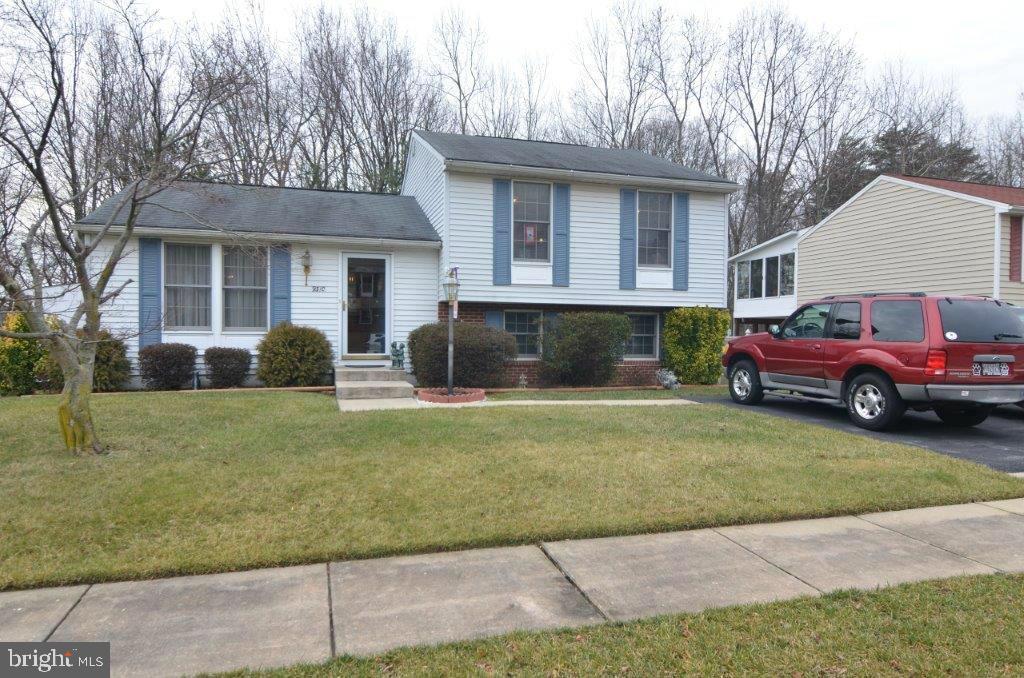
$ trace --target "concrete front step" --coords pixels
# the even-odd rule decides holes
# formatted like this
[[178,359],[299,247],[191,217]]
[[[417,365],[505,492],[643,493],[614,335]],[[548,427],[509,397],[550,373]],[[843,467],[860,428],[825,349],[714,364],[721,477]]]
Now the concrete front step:
[[404,381],[338,381],[336,385],[337,398],[343,400],[358,399],[413,398],[414,390],[412,384]]
[[365,382],[370,381],[379,382],[383,381],[396,382],[407,382],[407,375],[405,371],[400,369],[380,368],[365,368],[338,366],[335,368],[336,378],[336,382]]

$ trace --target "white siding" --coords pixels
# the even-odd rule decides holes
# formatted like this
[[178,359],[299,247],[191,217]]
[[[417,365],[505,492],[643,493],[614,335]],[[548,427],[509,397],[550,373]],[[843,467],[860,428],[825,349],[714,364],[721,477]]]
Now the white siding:
[[690,193],[690,251],[689,292],[653,288],[630,290],[619,290],[619,186],[573,182],[571,186],[570,219],[570,287],[542,285],[492,286],[492,176],[449,173],[449,250],[451,266],[459,266],[461,283],[460,300],[561,304],[677,307],[691,305],[726,306],[725,268],[727,219],[726,195]]
[[[402,188],[402,194],[413,196],[421,207],[431,224],[446,243],[447,221],[445,213],[445,191],[447,178],[442,158],[429,146],[413,134],[410,138],[405,177]],[[439,285],[441,276],[450,267],[446,248],[442,253],[435,276]]]
[[[794,294],[774,297],[769,297],[741,299],[737,296],[736,287],[738,276],[734,273],[732,290],[734,311],[732,315],[736,318],[771,318],[786,317],[795,310],[797,304],[796,285],[794,283]],[[741,256],[730,263],[735,273],[737,263],[777,256],[796,252],[797,232],[794,232],[787,237],[781,238],[772,244],[760,248],[746,256]],[[796,283],[796,275],[793,282]]]
[[994,269],[994,212],[992,208],[967,200],[935,193],[928,190],[883,180],[863,193],[823,225],[802,238],[798,245],[798,296],[801,301],[814,299],[829,294],[875,291],[922,291],[934,294],[992,294]]
[[[336,246],[293,243],[291,262],[291,322],[296,325],[314,327],[325,333],[331,344],[334,358],[338,360],[340,356],[340,316],[341,310],[340,249]],[[311,270],[307,281],[301,262],[301,257],[308,248],[311,256]]]
[[394,250],[392,261],[393,270],[392,277],[394,291],[393,298],[393,341],[408,343],[408,335],[411,331],[424,324],[437,322],[439,297],[436,284],[439,254],[438,250],[418,249]]
[[[137,373],[138,337],[138,325],[139,315],[138,306],[139,292],[137,283],[139,270],[137,239],[131,238],[127,244],[120,260],[117,264],[107,288],[111,292],[130,279],[132,282],[114,299],[101,306],[101,325],[110,331],[112,335],[125,341],[128,357],[132,365],[132,374]],[[88,270],[96,275],[107,260],[115,242],[111,237],[103,240],[88,260]]]

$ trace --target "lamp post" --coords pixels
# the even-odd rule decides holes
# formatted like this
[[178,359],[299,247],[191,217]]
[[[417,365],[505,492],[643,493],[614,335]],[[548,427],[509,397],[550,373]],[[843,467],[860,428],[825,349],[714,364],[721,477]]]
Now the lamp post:
[[449,396],[453,395],[454,337],[454,321],[457,317],[458,309],[458,295],[459,285],[457,268],[451,268],[443,285],[448,307],[448,353],[447,392]]

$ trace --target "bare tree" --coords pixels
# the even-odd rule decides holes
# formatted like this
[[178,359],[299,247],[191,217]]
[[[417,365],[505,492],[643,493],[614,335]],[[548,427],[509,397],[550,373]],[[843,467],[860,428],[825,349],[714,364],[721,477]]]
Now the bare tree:
[[[75,67],[75,51],[94,36],[72,13],[44,0],[19,0],[5,14],[4,57],[0,62],[0,146],[28,181],[32,196],[20,216],[16,249],[7,246],[0,254],[0,283],[14,308],[24,313],[31,331],[23,333],[0,331],[0,336],[42,340],[60,366],[65,383],[59,408],[60,429],[66,448],[82,455],[103,450],[93,422],[90,404],[94,363],[103,307],[119,295],[127,283],[111,288],[112,275],[130,240],[141,205],[194,167],[197,144],[211,108],[223,98],[231,84],[222,70],[196,69],[177,46],[176,37],[157,38],[153,22],[128,8],[119,10],[114,21],[122,34],[102,51],[113,79],[94,89],[111,97],[110,110],[119,112],[109,129],[111,142],[89,167],[96,172],[79,177],[76,188],[68,182],[59,156],[61,123],[68,138],[89,138],[76,128],[88,120],[73,93],[84,91],[77,79],[87,72]],[[76,199],[105,182],[118,180],[124,171],[135,177],[125,184],[115,217],[87,241],[74,226]],[[41,255],[50,240],[56,242],[82,299],[68,318],[47,317],[44,295],[46,280]]]
[[490,87],[489,72],[484,61],[485,37],[478,21],[470,21],[459,9],[451,8],[440,17],[435,28],[436,37],[435,52],[435,74],[441,85],[442,90],[455,109],[456,127],[461,134],[473,133],[475,129],[478,99]]
[[649,34],[649,27],[637,4],[621,4],[614,7],[609,21],[590,20],[583,41],[578,47],[582,83],[572,94],[569,115],[562,120],[562,135],[574,141],[616,148],[641,148],[644,126],[655,109],[656,93],[653,87],[655,61]]
[[985,161],[989,172],[997,183],[1015,186],[1024,186],[1024,91],[1018,97],[1018,110],[1013,116],[990,119],[984,145]]

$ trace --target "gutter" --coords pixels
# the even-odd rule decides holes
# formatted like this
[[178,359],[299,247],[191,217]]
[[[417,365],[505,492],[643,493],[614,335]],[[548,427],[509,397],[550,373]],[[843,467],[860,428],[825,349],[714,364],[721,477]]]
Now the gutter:
[[559,169],[519,165],[499,164],[474,161],[445,160],[445,170],[490,175],[495,174],[547,179],[558,178],[584,182],[676,189],[686,189],[697,192],[720,193],[731,193],[740,189],[739,185],[732,182],[715,182],[640,176],[634,175]]
[[[293,242],[386,247],[396,247],[441,249],[442,245],[440,241],[413,240],[378,238],[371,238],[271,233],[256,233],[202,229],[173,229],[146,227],[134,227],[133,236],[176,237],[216,240],[231,239],[264,242]],[[76,229],[85,233],[98,233],[104,226],[89,224],[76,224]],[[106,235],[118,235],[123,233],[123,229],[111,228]]]

